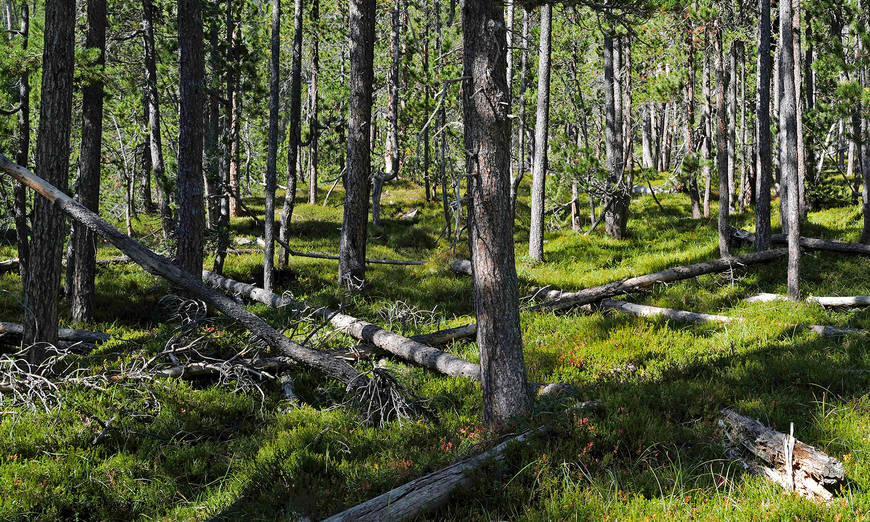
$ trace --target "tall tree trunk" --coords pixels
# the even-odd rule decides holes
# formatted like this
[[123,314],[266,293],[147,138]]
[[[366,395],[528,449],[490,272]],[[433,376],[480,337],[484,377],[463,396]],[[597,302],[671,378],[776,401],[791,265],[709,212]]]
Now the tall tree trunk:
[[[27,285],[30,247],[30,228],[28,220],[26,186],[16,181],[14,191],[14,209],[16,229],[16,241],[19,260],[19,273],[23,288]],[[15,156],[17,164],[28,166],[30,139],[30,80],[29,72],[25,67],[18,79],[18,103],[19,101],[16,154]],[[29,48],[30,17],[29,0],[23,0],[21,4],[21,16],[19,28],[19,37],[21,41],[21,49],[26,53]],[[9,17],[7,29],[11,32],[15,29]]]
[[[142,190],[143,208],[146,213],[151,214],[157,211],[157,207],[153,201],[151,176],[152,174],[151,149],[150,132],[145,133],[142,154]],[[146,129],[149,127],[149,113],[148,88],[147,84],[143,90],[143,119]]]
[[441,6],[439,0],[435,0],[434,4],[437,40],[436,41],[436,51],[438,56],[437,75],[442,81],[442,101],[440,107],[438,123],[438,128],[440,133],[439,156],[439,175],[441,187],[442,210],[445,223],[444,233],[445,237],[450,237],[451,233],[451,222],[447,191],[447,180],[446,173],[447,151],[446,106],[447,87],[448,83],[443,80],[443,65],[444,61],[443,42],[443,26],[441,18]]
[[755,247],[757,251],[767,250],[770,246],[770,184],[772,176],[772,164],[770,118],[770,85],[772,64],[770,55],[771,37],[770,0],[758,0],[758,8],[760,15],[758,25],[758,47],[756,96],[757,144],[756,205],[755,211],[756,239]]
[[220,176],[219,172],[220,168],[220,104],[221,97],[220,88],[220,70],[222,61],[219,55],[219,44],[218,25],[216,17],[211,18],[209,28],[209,57],[210,73],[205,120],[203,171],[205,194],[206,228],[212,231],[217,230],[220,211]]
[[[713,160],[712,149],[713,138],[712,109],[712,95],[710,85],[710,78],[711,74],[709,53],[705,52],[703,61],[702,94],[704,99],[703,110],[703,130],[702,153],[703,164],[702,169],[702,173],[704,180],[703,209],[703,217],[708,218],[710,214],[710,203],[712,176],[712,164]],[[709,39],[705,31],[705,49],[708,47]]]
[[[812,23],[808,23],[806,30],[806,40],[807,44],[804,63],[803,86],[805,112],[810,113],[814,110],[815,104],[815,85],[813,65],[814,61],[814,51],[812,27]],[[804,144],[805,151],[805,182],[806,186],[812,186],[816,181],[814,167],[816,164],[815,154],[812,142]],[[813,208],[808,198],[806,199],[807,211]]]
[[[230,97],[231,111],[228,176],[229,206],[229,216],[238,217],[241,200],[239,169],[241,122],[241,66],[240,61],[241,23],[237,23],[238,15],[228,11],[228,17],[232,16],[232,33],[228,30],[228,35],[231,41],[229,55],[231,76],[229,79],[231,83]],[[239,11],[243,8],[240,4]]]
[[781,65],[780,77],[783,85],[783,91],[780,103],[780,117],[782,176],[783,182],[787,188],[788,207],[787,229],[789,254],[788,267],[788,297],[793,301],[800,299],[799,275],[800,249],[799,242],[800,225],[798,178],[798,153],[796,96],[793,35],[792,26],[792,3],[788,1],[781,1],[780,7]]
[[399,83],[400,49],[400,4],[401,0],[395,0],[391,14],[391,28],[390,37],[391,63],[388,87],[387,118],[388,124],[385,147],[385,172],[376,172],[373,177],[372,196],[372,221],[376,226],[381,224],[380,216],[382,191],[385,183],[396,178],[399,173],[399,146],[398,141]]
[[202,125],[203,119],[203,79],[204,75],[203,48],[203,30],[200,0],[178,0],[178,35],[180,52],[179,71],[180,109],[179,122],[178,185],[179,214],[178,219],[176,260],[179,265],[195,277],[200,277],[203,263],[203,241],[204,219],[202,169],[203,137]]
[[735,175],[736,169],[736,162],[737,94],[737,47],[734,41],[728,54],[729,66],[728,64],[728,74],[729,78],[727,96],[727,139],[728,167],[727,171],[728,193],[729,197],[727,201],[729,210],[736,209],[737,196]]
[[718,235],[720,256],[724,258],[730,257],[728,221],[730,196],[729,195],[729,156],[727,130],[726,92],[728,88],[728,81],[725,68],[722,46],[722,27],[721,22],[717,20],[715,28],[714,43],[715,49],[714,54],[716,62],[717,92],[717,158],[719,178],[719,194]]
[[505,28],[502,5],[487,0],[466,0],[462,8],[463,20],[464,85],[462,90],[465,128],[466,169],[469,175],[469,240],[472,256],[475,312],[478,320],[477,342],[480,352],[485,425],[499,431],[509,430],[511,419],[528,415],[533,407],[526,380],[519,317],[517,279],[514,259],[513,222],[511,218],[509,165],[510,161],[510,124],[507,101],[509,95],[505,73]]
[[[428,121],[430,113],[431,83],[430,45],[431,19],[430,5],[427,1],[424,6],[424,15],[425,20],[424,27],[422,56],[424,103],[423,112]],[[432,199],[432,185],[430,176],[431,158],[431,150],[430,125],[425,125],[426,121],[423,131],[423,176],[425,192],[425,199],[428,204]]]
[[[287,180],[287,189],[280,219],[279,239],[286,244],[289,240],[289,228],[295,203],[295,196],[297,181],[297,165],[301,133],[301,88],[303,0],[294,0],[294,33],[290,85],[290,127],[288,147]],[[285,247],[279,247],[278,267],[286,267],[289,259],[289,253]]]
[[219,191],[218,206],[219,216],[217,222],[217,249],[213,266],[213,271],[221,275],[229,246],[231,204],[234,199],[232,190],[230,172],[232,162],[233,147],[234,119],[235,77],[237,70],[234,51],[235,17],[233,10],[233,0],[227,0],[225,4],[226,8],[226,51],[224,73],[224,97],[222,127],[219,176]]
[[615,239],[622,239],[625,233],[629,200],[625,184],[626,164],[623,152],[624,141],[622,88],[619,79],[622,75],[616,73],[620,70],[619,47],[619,39],[611,36],[605,36],[604,59],[605,75],[605,104],[606,110],[605,137],[609,167],[609,172],[607,178],[608,196],[611,200],[604,208],[606,234]]
[[643,120],[642,131],[642,157],[643,167],[646,169],[651,169],[655,168],[653,150],[652,122],[651,109],[651,103],[647,102],[642,107],[642,116]]
[[340,284],[347,288],[355,288],[365,281],[365,261],[367,234],[369,187],[368,180],[371,168],[369,141],[374,76],[373,63],[376,14],[375,2],[364,0],[349,0],[350,26],[349,38],[350,48],[350,88],[347,153],[347,164],[344,177],[345,197],[343,221],[341,232],[339,270]]
[[319,62],[319,34],[320,30],[319,19],[319,0],[312,0],[311,11],[311,66],[309,86],[309,98],[310,102],[309,113],[309,145],[308,204],[316,204],[317,194],[318,150],[318,141],[320,130],[318,120],[318,98]]
[[541,7],[541,19],[538,66],[538,92],[535,134],[535,155],[533,169],[533,177],[531,199],[531,219],[529,241],[529,256],[536,261],[543,261],[544,202],[545,198],[545,184],[548,163],[547,159],[550,93],[550,63],[552,32],[552,5],[544,3]]
[[[687,73],[685,87],[685,95],[686,117],[684,138],[686,150],[686,156],[694,156],[695,142],[694,144],[693,130],[695,115],[695,53],[693,25],[691,19],[687,17],[687,23],[685,39],[687,48]],[[686,186],[688,194],[690,198],[692,215],[693,219],[700,219],[702,215],[697,179],[697,171],[693,170],[689,175]]]
[[171,237],[174,232],[174,225],[172,213],[169,204],[170,197],[162,150],[161,123],[157,82],[156,57],[153,20],[154,21],[155,8],[152,0],[143,0],[143,37],[146,91],[148,110],[149,141],[151,156],[151,166],[158,198],[158,205],[161,217],[161,225],[164,239]]
[[264,264],[264,289],[270,292],[274,291],[273,265],[274,261],[274,226],[276,179],[278,144],[278,129],[280,57],[280,0],[271,0],[271,27],[270,84],[268,142],[265,195]]
[[791,27],[793,38],[793,75],[795,91],[796,128],[798,172],[796,185],[798,192],[799,216],[801,220],[805,219],[807,214],[807,207],[805,193],[806,163],[806,150],[803,133],[802,81],[802,57],[800,0],[792,0],[792,12]]
[[[82,100],[82,128],[80,156],[80,171],[76,194],[78,201],[87,208],[95,212],[99,212],[102,130],[103,96],[103,83],[100,74],[83,87]],[[73,224],[73,232],[71,238],[74,253],[71,307],[71,313],[74,321],[87,322],[92,321],[94,314],[94,303],[96,256],[96,246],[93,232],[80,224]],[[100,68],[105,64],[106,30],[106,0],[87,0],[87,33],[85,43],[87,48],[97,50],[99,54],[91,65]],[[130,172],[129,177],[135,176]]]
[[[74,50],[75,2],[71,0],[50,2],[45,5],[44,40],[40,115],[35,158],[41,177],[61,190],[66,190],[68,182]],[[58,324],[57,297],[60,279],[62,249],[64,241],[64,215],[43,198],[35,198],[33,210],[28,280],[25,285],[25,315],[24,346],[40,343],[56,344]],[[47,355],[45,344],[39,344],[29,351],[30,363],[41,363]]]
[[523,45],[520,62],[520,86],[519,97],[520,111],[518,134],[519,142],[519,161],[517,171],[512,177],[510,190],[511,204],[514,214],[515,214],[517,196],[519,185],[524,175],[526,166],[526,107],[525,94],[527,86],[529,45],[530,35],[530,14],[528,10],[523,7],[522,38]]
[[746,70],[745,61],[745,48],[742,39],[735,42],[739,54],[738,67],[739,72],[736,81],[738,82],[739,94],[737,108],[740,121],[739,134],[739,148],[737,152],[740,158],[740,195],[737,204],[739,213],[743,214],[747,202],[748,186],[747,136],[746,105],[746,93],[745,74]]
[[[514,43],[514,25],[515,7],[514,0],[505,0],[506,22],[506,78],[509,97],[508,101],[509,105],[509,111],[513,112],[513,84],[514,62],[513,51]],[[513,129],[511,135],[511,150],[510,173],[511,181],[514,177],[513,139]]]

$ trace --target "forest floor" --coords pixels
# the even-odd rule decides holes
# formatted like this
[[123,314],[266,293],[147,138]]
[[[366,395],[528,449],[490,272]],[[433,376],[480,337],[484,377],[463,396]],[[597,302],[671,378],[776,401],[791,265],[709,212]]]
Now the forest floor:
[[[870,310],[826,310],[810,303],[744,303],[743,299],[761,292],[785,293],[785,260],[657,287],[626,299],[640,303],[751,318],[746,324],[694,325],[606,312],[524,313],[521,318],[530,380],[575,384],[582,400],[600,400],[601,409],[573,415],[561,414],[570,399],[539,400],[533,425],[555,419],[557,428],[549,436],[509,451],[506,459],[473,477],[473,486],[429,517],[448,520],[803,519],[856,519],[870,512],[870,341],[856,337],[830,338],[787,327],[785,323],[825,324],[870,329]],[[298,403],[284,398],[274,381],[244,387],[233,381],[117,378],[95,387],[67,383],[54,392],[46,406],[0,401],[0,520],[108,519],[316,519],[333,514],[493,444],[481,427],[480,384],[443,376],[389,359],[401,382],[425,400],[437,417],[370,428],[348,407],[338,407],[345,392],[340,384],[304,370],[294,374]],[[470,278],[449,272],[449,260],[468,254],[464,241],[453,250],[441,233],[440,202],[424,203],[420,187],[393,183],[384,195],[384,226],[369,228],[369,257],[426,260],[424,266],[368,266],[369,289],[363,294],[344,298],[337,288],[337,262],[294,257],[277,278],[281,289],[314,305],[343,306],[350,314],[411,336],[473,321]],[[542,285],[569,290],[718,257],[714,204],[710,219],[692,220],[685,195],[660,194],[661,210],[648,195],[634,198],[627,240],[607,240],[600,229],[588,236],[572,232],[563,218],[546,234],[545,263],[535,265],[525,256],[529,214],[526,193],[518,206],[517,249],[521,296]],[[170,285],[130,264],[98,268],[96,322],[75,327],[112,333],[126,340],[107,342],[90,355],[66,359],[87,374],[127,369],[164,351],[180,324],[161,298],[172,291]],[[716,425],[718,411],[727,406],[782,430],[794,421],[796,437],[844,461],[849,482],[827,506],[789,494],[726,457]],[[801,286],[806,295],[870,295],[870,258],[810,252],[804,256]],[[337,252],[342,206],[307,205],[298,199],[289,237],[298,250]],[[857,205],[810,213],[805,235],[856,242],[861,228]],[[226,356],[252,344],[243,331],[227,320],[215,317],[197,325],[201,353]],[[21,321],[20,285],[16,274],[0,275],[0,320]],[[262,283],[261,255],[230,255],[225,274],[240,281]],[[278,327],[295,323],[291,313],[254,304],[248,308]],[[356,344],[344,335],[326,336],[320,329],[308,343],[321,349]],[[261,233],[247,217],[233,220],[233,236],[252,239]],[[477,363],[476,344],[457,341],[447,350]],[[143,237],[157,228],[157,219],[142,215],[136,233]],[[393,218],[415,207],[422,211],[416,222]],[[734,224],[753,229],[750,212],[733,217]],[[0,259],[15,257],[14,245],[0,245]],[[262,199],[250,197],[246,203],[262,213]],[[297,337],[312,331],[312,324],[302,323]],[[119,254],[101,245],[100,258]]]

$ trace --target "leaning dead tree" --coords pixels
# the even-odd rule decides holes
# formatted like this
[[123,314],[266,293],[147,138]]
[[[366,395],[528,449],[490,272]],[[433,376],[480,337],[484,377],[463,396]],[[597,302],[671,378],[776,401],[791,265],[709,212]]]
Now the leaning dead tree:
[[357,395],[364,395],[370,390],[368,377],[341,360],[319,351],[309,349],[292,341],[224,294],[205,285],[201,281],[167,259],[153,252],[137,241],[117,230],[109,223],[27,169],[15,163],[0,153],[0,170],[34,190],[75,221],[84,225],[116,247],[151,274],[164,278],[240,323],[278,352],[300,363],[346,384],[348,390]]
[[[845,468],[839,460],[829,456],[816,448],[795,439],[792,433],[786,434],[773,430],[755,419],[743,416],[729,409],[722,409],[719,426],[732,450],[744,463],[749,470],[761,474],[788,490],[797,492],[803,496],[824,500],[831,500],[834,496],[829,489],[843,483],[845,479]],[[758,463],[756,458],[763,462]]]

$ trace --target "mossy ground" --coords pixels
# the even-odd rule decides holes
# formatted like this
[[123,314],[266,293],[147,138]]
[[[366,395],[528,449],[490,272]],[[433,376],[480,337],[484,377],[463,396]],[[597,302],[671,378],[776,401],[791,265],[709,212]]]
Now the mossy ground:
[[[870,328],[870,310],[825,310],[816,305],[781,303],[747,304],[741,300],[758,292],[785,292],[785,260],[663,286],[628,298],[646,304],[753,318],[742,325],[692,325],[602,312],[524,313],[522,319],[528,373],[535,382],[568,382],[580,388],[582,398],[600,400],[602,409],[570,416],[560,413],[570,401],[539,402],[532,424],[554,419],[558,427],[551,436],[511,450],[506,460],[474,475],[474,486],[430,518],[461,520],[640,519],[805,520],[862,518],[870,509],[870,356],[862,338],[826,338],[782,326],[786,323],[811,323]],[[352,410],[335,406],[343,396],[342,386],[304,370],[295,376],[301,406],[291,409],[275,384],[265,384],[265,398],[211,382],[162,379],[145,386],[159,400],[159,408],[123,386],[94,389],[67,385],[59,391],[63,402],[50,413],[26,410],[0,401],[0,520],[99,519],[238,519],[263,520],[325,517],[484,448],[488,437],[480,429],[480,385],[441,376],[393,361],[403,383],[428,400],[439,421],[395,422],[381,429],[362,425]],[[387,188],[383,227],[369,227],[369,257],[427,260],[419,267],[371,265],[367,292],[347,299],[337,290],[335,261],[296,258],[278,275],[281,288],[318,306],[344,303],[350,314],[384,324],[383,308],[398,301],[420,310],[435,310],[431,325],[387,324],[408,334],[462,324],[472,319],[471,280],[447,271],[448,260],[468,251],[441,236],[440,202],[424,203],[419,187],[405,183]],[[718,257],[714,218],[692,221],[685,195],[659,195],[663,211],[646,195],[633,200],[628,239],[611,241],[599,230],[587,236],[563,228],[546,233],[545,263],[535,264],[525,258],[528,220],[527,200],[521,197],[516,235],[521,291],[544,285],[570,290],[669,267]],[[794,421],[796,437],[844,460],[850,482],[831,505],[824,506],[789,495],[726,458],[716,434],[716,412],[727,405],[781,429]],[[158,303],[171,286],[131,265],[116,265],[98,270],[98,311],[95,323],[75,326],[111,332],[134,340],[130,343],[111,342],[77,363],[94,371],[129,364],[137,355],[159,353],[173,328]],[[807,295],[870,295],[869,258],[809,252],[804,258],[801,287]],[[291,234],[293,248],[336,252],[342,209],[338,190],[327,207],[297,202]],[[806,235],[855,241],[861,228],[856,206],[811,212]],[[15,274],[0,275],[0,318],[21,320],[20,286]],[[255,283],[263,274],[258,255],[230,256],[225,272],[232,278]],[[221,349],[231,351],[247,343],[246,335],[228,322],[219,322]],[[232,221],[235,237],[261,234],[249,217]],[[285,313],[254,305],[250,308],[278,327],[289,320]],[[96,446],[91,442],[102,429],[96,420],[117,417],[116,428]],[[478,360],[474,343],[456,343],[447,349],[470,360]],[[158,227],[155,217],[142,216],[136,231],[143,236]],[[413,207],[422,211],[415,223],[393,218]],[[752,215],[734,216],[735,224],[752,229]],[[349,345],[348,337],[335,336],[325,346]],[[14,246],[0,246],[0,258],[14,257]],[[262,213],[262,200],[251,196],[246,204]],[[101,245],[100,257],[118,253]],[[147,423],[132,414],[151,412]]]

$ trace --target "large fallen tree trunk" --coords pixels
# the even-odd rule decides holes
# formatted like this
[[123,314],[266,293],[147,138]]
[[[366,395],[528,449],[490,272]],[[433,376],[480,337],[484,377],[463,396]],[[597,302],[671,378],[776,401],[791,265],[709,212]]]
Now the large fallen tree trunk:
[[[528,311],[558,310],[593,303],[603,299],[640,290],[658,283],[664,283],[688,279],[707,274],[722,272],[747,265],[766,263],[787,255],[787,249],[778,249],[751,253],[690,265],[675,267],[649,274],[633,277],[588,288],[575,292],[559,292],[558,296],[529,308]],[[553,294],[543,294],[545,298]]]
[[[807,302],[819,304],[824,307],[859,307],[870,306],[870,296],[845,296],[841,297],[837,296],[811,296],[806,298]],[[746,302],[753,303],[760,303],[782,301],[788,301],[787,296],[778,294],[766,293],[761,293],[743,300]]]
[[[605,299],[600,302],[601,308],[612,309],[639,316],[648,317],[662,316],[669,319],[694,323],[707,323],[711,322],[726,323],[745,323],[747,318],[693,312],[631,303],[624,301]],[[864,330],[842,327],[819,325],[783,324],[789,328],[808,329],[819,335],[835,337],[846,335],[859,335],[864,336],[868,333]]]
[[[806,249],[863,255],[870,255],[870,245],[805,237],[800,237],[799,242],[800,246]],[[737,228],[731,230],[732,237],[748,243],[754,243],[756,234]],[[773,234],[770,242],[780,244],[787,244],[787,236],[784,234]]]
[[207,286],[201,281],[167,259],[153,252],[137,241],[120,232],[106,221],[24,167],[14,163],[4,155],[0,153],[0,170],[26,185],[51,202],[57,208],[105,239],[150,273],[162,277],[204,301],[245,326],[248,330],[262,338],[272,348],[297,361],[320,371],[347,384],[349,388],[359,388],[364,384],[365,376],[343,361],[321,352],[306,348],[292,341],[224,294]]
[[729,409],[723,409],[719,422],[726,439],[731,446],[744,454],[748,453],[762,460],[765,464],[756,464],[747,459],[746,463],[750,469],[760,472],[786,489],[793,490],[805,496],[830,500],[834,495],[827,489],[842,483],[845,479],[845,468],[839,460],[829,456],[816,448],[795,439],[792,434],[781,433],[766,426],[757,420],[740,415]]
[[252,285],[237,281],[203,270],[203,280],[213,286],[240,296],[278,308],[287,307],[302,310],[311,308],[323,320],[327,322],[335,329],[390,353],[450,376],[479,379],[480,374],[479,366],[432,347],[345,314],[325,308],[314,309],[299,301],[277,295]]
[[[110,340],[112,336],[104,333],[63,328],[58,328],[58,340],[70,343],[76,343],[99,344]],[[23,338],[24,331],[24,327],[21,323],[0,322],[0,338],[11,338],[12,340],[19,341]]]
[[[476,336],[476,324],[472,324],[453,328],[441,330],[435,332],[413,336],[408,339],[421,343],[425,345],[434,346],[442,345],[460,339],[470,338]],[[357,360],[374,354],[378,348],[371,344],[366,343],[357,345],[352,347],[333,350],[331,353],[336,356]]]
[[[482,454],[464,459],[446,467],[423,476],[358,505],[325,519],[324,522],[377,521],[387,520],[396,521],[407,520],[445,504],[457,489],[468,487],[472,481],[472,473],[491,460],[500,461],[504,459],[505,450],[511,445],[525,443],[531,439],[550,432],[553,428],[553,423],[548,423],[539,427],[528,430],[499,444]],[[597,403],[593,402],[578,405],[568,410],[569,412],[597,406]]]

